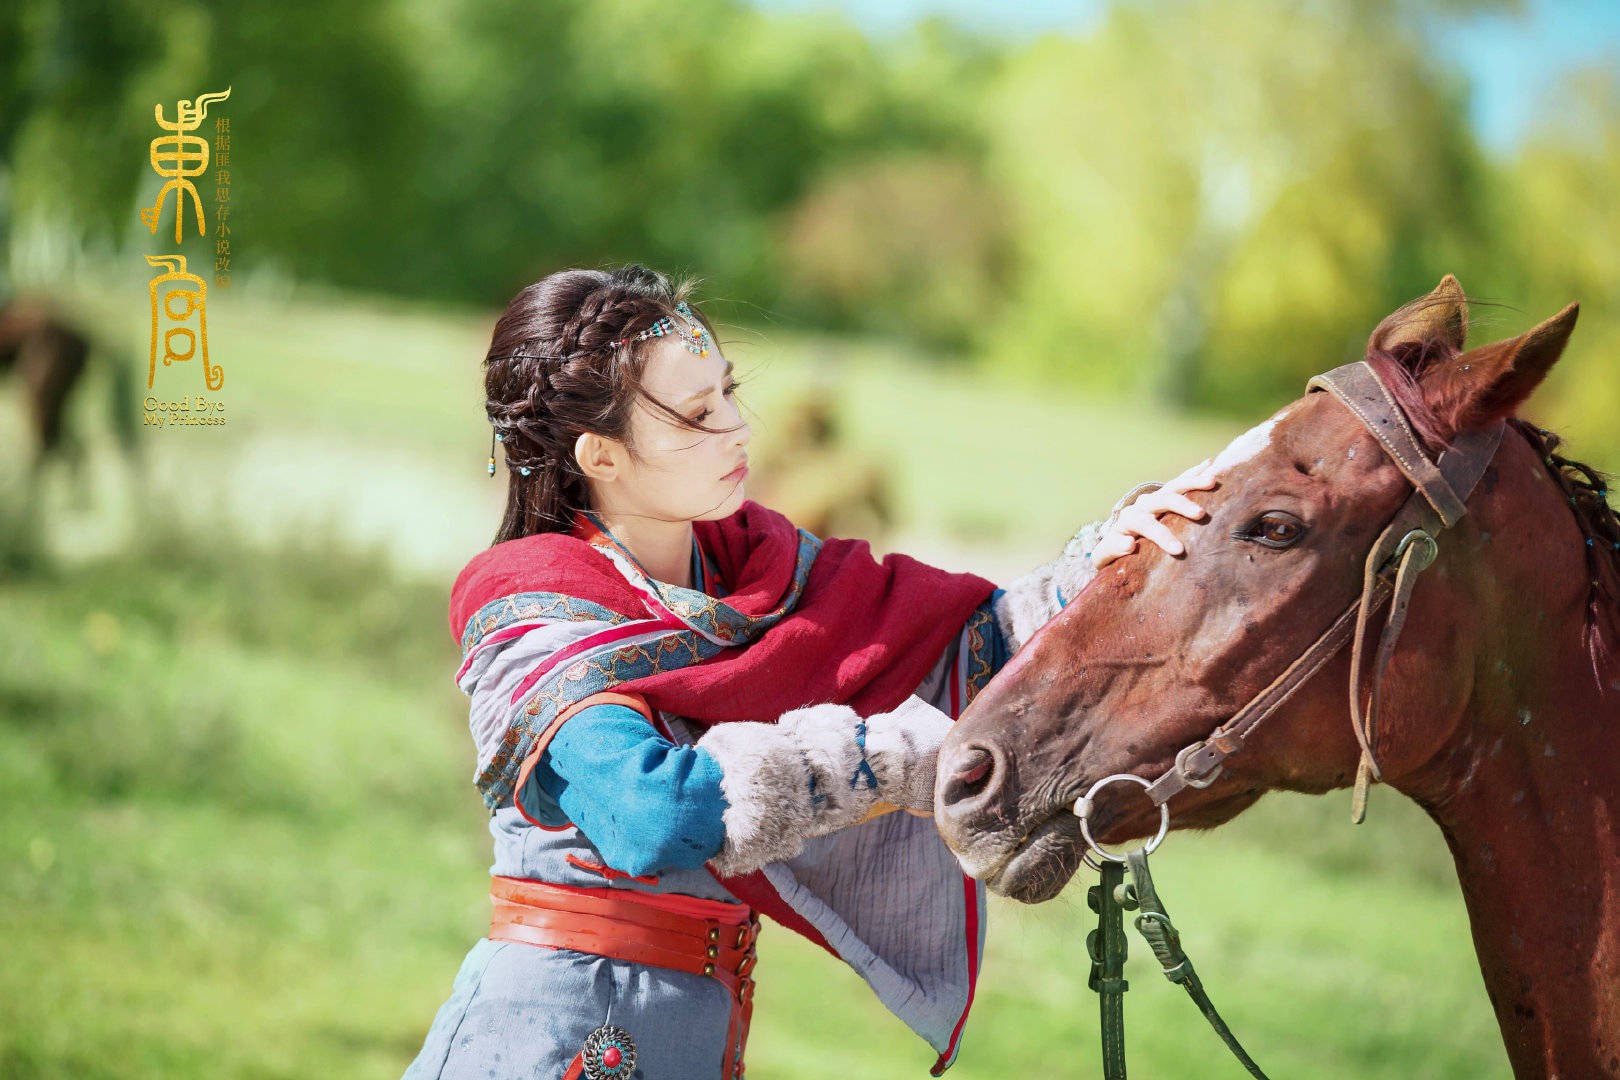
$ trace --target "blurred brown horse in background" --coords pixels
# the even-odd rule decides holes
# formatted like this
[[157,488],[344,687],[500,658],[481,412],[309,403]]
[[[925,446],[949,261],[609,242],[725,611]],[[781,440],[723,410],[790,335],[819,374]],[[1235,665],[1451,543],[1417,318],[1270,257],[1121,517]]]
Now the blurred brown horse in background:
[[[1485,981],[1516,1076],[1620,1077],[1620,565],[1620,528],[1598,473],[1556,454],[1557,437],[1512,416],[1562,353],[1576,319],[1575,305],[1521,336],[1464,352],[1466,310],[1461,289],[1449,275],[1433,293],[1384,319],[1369,341],[1368,362],[1429,456],[1507,424],[1459,520],[1438,536],[1438,557],[1412,588],[1404,630],[1383,671],[1380,724],[1370,739],[1383,781],[1420,803],[1441,829],[1452,851]],[[1188,549],[1179,559],[1149,544],[1105,570],[1023,649],[965,713],[940,750],[937,822],[966,869],[998,891],[1032,903],[1056,896],[1078,866],[1082,839],[1071,806],[1100,777],[1130,772],[1150,781],[1178,772],[1178,753],[1222,741],[1210,736],[1277,678],[1359,595],[1368,548],[1415,490],[1367,424],[1330,393],[1308,393],[1229,447],[1203,522],[1169,521]],[[1364,752],[1346,713],[1352,660],[1341,646],[1232,757],[1167,801],[1175,827],[1211,828],[1233,818],[1269,790],[1322,792],[1351,785]],[[1153,832],[1159,813],[1131,784],[1107,786],[1089,804],[1091,830],[1105,844]]]
[[131,366],[106,347],[94,347],[90,336],[60,313],[52,303],[40,297],[17,297],[0,306],[0,375],[11,373],[20,387],[20,401],[29,425],[29,474],[30,500],[36,494],[40,476],[48,460],[61,459],[76,473],[83,465],[84,439],[72,428],[75,415],[69,408],[86,372],[97,362],[103,367],[110,429],[125,456],[137,460],[140,405]]

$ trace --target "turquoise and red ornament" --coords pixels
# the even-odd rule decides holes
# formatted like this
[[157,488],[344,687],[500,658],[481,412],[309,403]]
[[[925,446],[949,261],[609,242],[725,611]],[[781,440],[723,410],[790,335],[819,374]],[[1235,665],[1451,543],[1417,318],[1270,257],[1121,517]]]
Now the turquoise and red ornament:
[[669,316],[661,317],[646,329],[634,335],[609,342],[610,347],[617,348],[653,338],[665,336],[672,332],[677,334],[688,351],[703,358],[709,355],[708,348],[709,335],[685,302],[679,302],[674,309],[686,325],[679,325]]
[[708,356],[708,344],[706,332],[702,325],[684,302],[679,302],[674,309],[688,325],[682,329],[683,345],[693,354],[703,357]]
[[582,1063],[585,1076],[590,1080],[624,1080],[632,1075],[636,1061],[636,1047],[628,1032],[613,1025],[604,1025],[594,1030],[586,1037],[582,1053]]

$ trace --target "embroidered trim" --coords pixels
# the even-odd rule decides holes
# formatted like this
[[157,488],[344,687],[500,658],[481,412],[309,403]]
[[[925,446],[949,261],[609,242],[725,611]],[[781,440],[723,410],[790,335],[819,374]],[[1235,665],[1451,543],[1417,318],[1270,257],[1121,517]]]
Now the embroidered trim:
[[970,703],[989,682],[996,669],[996,644],[997,636],[993,603],[987,599],[967,618],[964,629],[967,662],[965,670],[966,694],[966,704]]
[[551,592],[524,592],[498,598],[487,603],[475,612],[465,627],[461,644],[463,655],[468,655],[480,644],[503,628],[519,622],[542,620],[553,621],[600,621],[619,623],[632,621],[630,616],[625,616],[593,602]]

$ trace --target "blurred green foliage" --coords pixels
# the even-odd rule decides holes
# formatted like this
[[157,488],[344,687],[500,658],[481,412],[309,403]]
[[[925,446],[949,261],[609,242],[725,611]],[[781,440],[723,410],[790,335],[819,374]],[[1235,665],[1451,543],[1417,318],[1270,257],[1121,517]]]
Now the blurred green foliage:
[[735,0],[693,0],[675,17],[651,0],[470,3],[464,0],[251,6],[184,0],[153,8],[122,0],[22,0],[0,15],[0,186],[13,234],[52,228],[92,247],[151,246],[133,211],[154,189],[144,152],[154,104],[229,86],[237,271],[259,267],[363,290],[494,306],[551,269],[634,260],[707,277],[715,303],[733,317],[902,335],[942,356],[967,352],[1005,372],[1246,414],[1292,395],[1305,376],[1354,355],[1376,319],[1448,273],[1521,311],[1492,329],[1518,330],[1575,297],[1589,302],[1575,351],[1546,400],[1606,453],[1620,450],[1609,424],[1617,392],[1582,393],[1620,332],[1611,191],[1620,186],[1620,80],[1612,71],[1574,72],[1552,117],[1510,158],[1485,155],[1466,119],[1467,84],[1424,32],[1435,20],[1518,6],[1510,2],[1115,2],[1085,34],[986,41],[936,18],[876,41],[835,13],[764,13]]
[[[997,359],[1052,377],[1079,366],[1106,384],[1157,389],[1171,400],[1248,408],[1346,356],[1384,313],[1434,284],[1441,268],[1456,267],[1467,284],[1480,250],[1479,159],[1465,125],[1461,86],[1448,86],[1396,12],[1384,5],[1298,5],[1296,18],[1281,18],[1276,5],[1182,2],[1116,8],[1098,32],[1082,41],[1052,40],[1018,58],[993,100],[985,127],[999,132],[997,166],[1027,222],[1019,230],[1021,264],[1030,270],[1015,295]],[[1127,362],[1085,364],[1072,358],[1087,351]],[[1052,125],[1052,102],[1064,102],[1062,125]]]

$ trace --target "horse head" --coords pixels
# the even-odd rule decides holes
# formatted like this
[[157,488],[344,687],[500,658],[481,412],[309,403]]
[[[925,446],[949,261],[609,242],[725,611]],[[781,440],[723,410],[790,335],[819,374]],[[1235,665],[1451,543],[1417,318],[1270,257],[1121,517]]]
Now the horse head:
[[[1230,444],[1215,460],[1220,483],[1201,499],[1207,518],[1172,523],[1187,552],[1173,558],[1151,544],[1111,564],[1029,641],[965,712],[940,750],[936,821],[966,871],[997,891],[1030,903],[1055,897],[1077,868],[1084,848],[1073,805],[1100,778],[1128,772],[1150,782],[1177,767],[1177,754],[1211,735],[1279,677],[1363,592],[1366,553],[1413,493],[1413,484],[1365,423],[1331,393],[1306,393]],[[1511,650],[1509,609],[1523,605],[1522,589],[1539,590],[1554,623],[1561,603],[1580,611],[1590,576],[1577,555],[1583,538],[1536,445],[1511,426],[1477,486],[1466,516],[1439,538],[1439,556],[1412,594],[1406,628],[1384,678],[1382,722],[1372,747],[1383,781],[1423,800],[1445,798],[1449,758],[1484,681],[1483,656]],[[1499,425],[1535,389],[1562,351],[1576,320],[1575,304],[1519,337],[1465,351],[1466,307],[1459,283],[1448,275],[1432,293],[1394,312],[1372,332],[1366,357],[1431,458],[1468,432]],[[1271,789],[1318,793],[1353,783],[1363,751],[1349,717],[1350,648],[1339,648],[1213,777],[1179,791],[1169,805],[1174,828],[1212,827],[1230,820]],[[1092,834],[1104,844],[1149,835],[1159,824],[1159,809],[1135,786],[1119,784],[1098,791],[1088,810]],[[1510,529],[1503,521],[1539,498],[1546,513],[1534,530]],[[1538,549],[1561,545],[1571,556],[1532,568]]]

